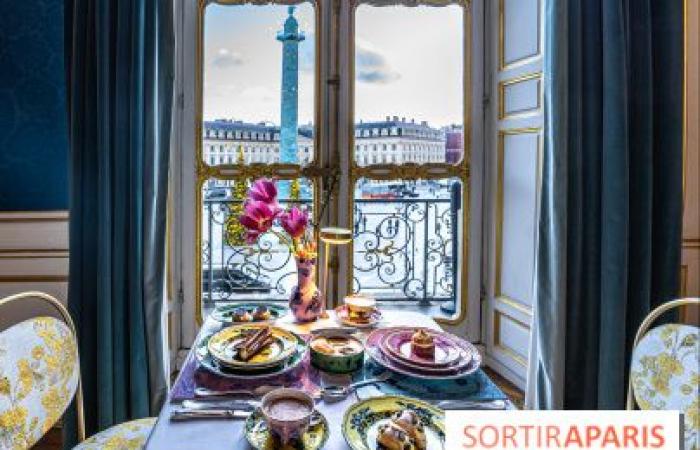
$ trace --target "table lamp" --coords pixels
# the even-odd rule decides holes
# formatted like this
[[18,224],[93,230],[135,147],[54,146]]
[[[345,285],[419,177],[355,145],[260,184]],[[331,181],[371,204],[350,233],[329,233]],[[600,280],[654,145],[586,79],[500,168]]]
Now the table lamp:
[[324,299],[323,312],[324,316],[326,314],[327,300],[327,291],[329,272],[329,265],[331,256],[330,251],[330,245],[345,245],[353,241],[353,234],[351,230],[337,227],[326,227],[320,229],[320,239],[325,245],[324,271],[323,280],[323,290],[322,290]]

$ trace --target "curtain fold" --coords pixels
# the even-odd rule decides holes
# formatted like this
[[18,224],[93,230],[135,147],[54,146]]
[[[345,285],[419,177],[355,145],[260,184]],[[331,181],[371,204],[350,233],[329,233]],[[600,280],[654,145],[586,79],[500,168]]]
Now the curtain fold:
[[651,0],[594,0],[585,2],[545,0],[545,143],[535,288],[535,315],[528,383],[527,405],[534,408],[601,409],[623,408],[632,339],[642,319],[653,307],[678,295],[682,209],[682,139],[683,1],[677,0],[658,2]]
[[[66,69],[71,167],[69,308],[78,329],[88,435],[125,420],[156,414],[165,398],[167,388],[163,352],[162,307],[164,299],[165,225],[167,214],[167,185],[172,98],[174,45],[172,3],[168,0],[140,1],[112,1],[68,0],[66,4]],[[69,448],[75,441],[74,418],[68,417],[64,445]]]

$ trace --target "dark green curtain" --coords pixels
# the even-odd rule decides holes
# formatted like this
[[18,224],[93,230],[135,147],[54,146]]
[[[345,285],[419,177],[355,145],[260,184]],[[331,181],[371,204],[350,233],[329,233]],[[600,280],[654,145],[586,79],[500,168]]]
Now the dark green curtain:
[[[70,151],[70,271],[68,304],[78,330],[88,436],[116,423],[157,413],[166,395],[162,332],[167,188],[174,57],[173,16],[171,0],[67,0],[65,6],[66,70]],[[68,448],[75,440],[74,417],[69,416],[65,444]]]
[[535,357],[530,368],[529,406],[542,408],[599,409],[623,409],[631,343],[641,321],[653,307],[677,296],[680,259],[682,204],[683,8],[683,0],[545,0],[545,143],[536,281]]

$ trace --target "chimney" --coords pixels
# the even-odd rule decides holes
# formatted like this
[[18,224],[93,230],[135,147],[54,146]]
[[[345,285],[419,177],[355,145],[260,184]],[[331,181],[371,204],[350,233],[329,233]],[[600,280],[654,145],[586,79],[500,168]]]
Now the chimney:
[[393,121],[398,122],[398,118],[399,120],[398,116],[393,116]]
[[411,121],[412,125],[413,124],[415,123],[415,119],[412,118]]
[[427,121],[421,121],[421,125],[423,126],[427,126],[428,125]]
[[403,117],[400,119],[402,120],[400,121],[405,123],[406,122],[406,118],[404,117]]
[[386,118],[386,122],[389,122],[391,120],[390,116],[387,115]]

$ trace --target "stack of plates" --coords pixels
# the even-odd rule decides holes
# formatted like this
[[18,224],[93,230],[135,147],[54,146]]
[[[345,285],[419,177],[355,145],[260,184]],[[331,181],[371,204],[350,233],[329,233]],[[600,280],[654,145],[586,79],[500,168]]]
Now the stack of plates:
[[306,342],[300,337],[294,333],[278,327],[270,327],[272,342],[248,360],[239,359],[236,346],[250,335],[266,325],[255,324],[228,327],[202,340],[195,352],[201,365],[206,369],[218,375],[230,378],[261,378],[283,374],[297,366],[303,359],[308,349]]
[[375,330],[369,335],[366,342],[367,352],[376,363],[392,371],[407,376],[426,379],[456,379],[473,373],[480,367],[481,357],[476,348],[470,343],[456,336],[440,331],[428,329],[422,329],[431,336],[435,345],[434,358],[430,359],[420,357],[411,351],[411,338],[418,329],[409,327],[391,327]]

